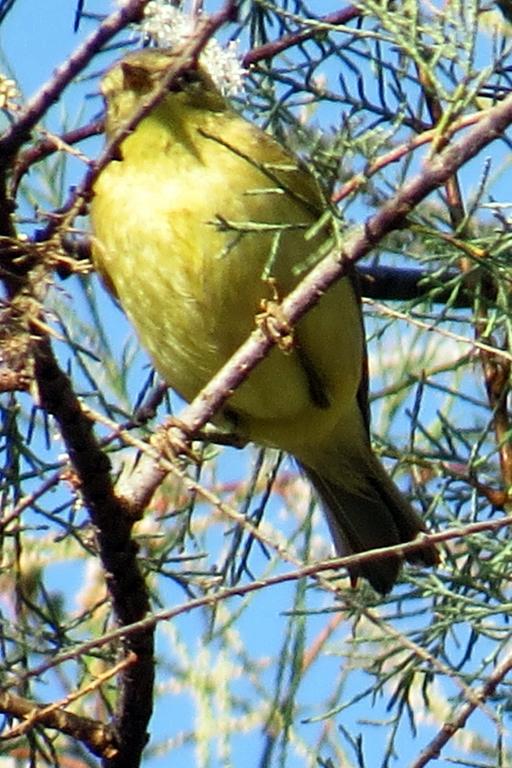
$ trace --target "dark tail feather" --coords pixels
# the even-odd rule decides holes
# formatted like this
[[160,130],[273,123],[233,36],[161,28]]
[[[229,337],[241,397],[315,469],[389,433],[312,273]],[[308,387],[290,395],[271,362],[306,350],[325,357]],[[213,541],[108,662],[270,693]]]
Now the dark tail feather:
[[[340,556],[364,552],[371,549],[395,545],[413,540],[426,529],[422,521],[387,475],[384,469],[374,456],[370,454],[368,466],[357,468],[351,478],[341,476],[334,481],[322,475],[318,470],[302,466],[321,499],[337,552]],[[359,576],[365,577],[378,592],[385,594],[391,590],[399,574],[402,558],[393,556],[370,562],[349,570],[353,581]],[[428,544],[406,557],[408,561],[430,566],[438,563],[438,553],[435,546]]]

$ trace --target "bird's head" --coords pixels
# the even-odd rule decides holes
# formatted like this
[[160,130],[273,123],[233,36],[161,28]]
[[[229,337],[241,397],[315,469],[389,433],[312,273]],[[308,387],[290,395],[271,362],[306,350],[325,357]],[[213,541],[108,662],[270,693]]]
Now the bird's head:
[[[107,106],[107,132],[119,126],[121,122],[127,120],[160,90],[163,101],[174,100],[175,108],[206,110],[218,112],[228,109],[228,104],[205,69],[199,65],[183,70],[183,58],[175,50],[148,48],[129,54],[112,66],[102,79],[101,90]],[[176,77],[171,77],[173,69],[176,73]]]

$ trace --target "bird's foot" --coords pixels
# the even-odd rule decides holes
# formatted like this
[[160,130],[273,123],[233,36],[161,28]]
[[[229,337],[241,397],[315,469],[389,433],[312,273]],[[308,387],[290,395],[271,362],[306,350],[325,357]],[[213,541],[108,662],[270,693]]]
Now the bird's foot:
[[294,330],[283,313],[275,280],[269,279],[268,281],[271,287],[273,294],[273,299],[262,299],[260,306],[262,310],[256,317],[256,324],[261,331],[277,346],[285,353],[291,353],[295,347]]

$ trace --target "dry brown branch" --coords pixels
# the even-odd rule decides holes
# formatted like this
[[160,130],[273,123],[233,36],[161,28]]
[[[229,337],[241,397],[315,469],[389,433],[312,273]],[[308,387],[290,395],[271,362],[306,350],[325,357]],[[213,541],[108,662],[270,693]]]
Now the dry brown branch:
[[490,675],[483,685],[474,690],[472,700],[466,702],[455,711],[452,717],[443,724],[442,728],[415,760],[411,763],[410,768],[423,768],[430,762],[439,758],[443,749],[460,729],[464,728],[468,719],[475,710],[479,702],[483,703],[494,695],[498,686],[512,669],[512,653],[509,653]]
[[[59,706],[37,704],[30,700],[9,693],[5,691],[0,691],[0,712],[29,723],[31,727],[37,723],[45,727],[54,729],[83,743],[93,754],[108,759],[117,753],[117,737],[113,728],[91,719],[79,716],[63,709]],[[2,741],[18,736],[17,729],[2,736]]]
[[51,79],[41,87],[37,93],[27,102],[23,111],[18,115],[16,120],[4,133],[0,138],[0,155],[3,159],[2,164],[4,168],[7,163],[12,163],[12,158],[27,139],[35,126],[41,119],[50,107],[60,96],[65,88],[90,61],[94,55],[122,29],[135,20],[139,19],[148,0],[125,0],[121,6],[104,20],[94,31],[66,60],[54,73]]
[[[407,554],[421,548],[425,540],[436,545],[460,539],[465,541],[468,537],[485,532],[494,532],[512,526],[512,515],[500,518],[485,521],[426,535],[421,539],[404,544],[340,558],[335,558],[298,567],[294,570],[234,587],[220,587],[212,593],[188,600],[185,604],[154,613],[132,625],[109,631],[101,637],[81,644],[70,651],[58,654],[51,660],[32,669],[24,675],[23,679],[39,676],[58,665],[77,656],[109,644],[134,632],[138,632],[147,628],[205,606],[212,606],[221,601],[239,597],[274,586],[309,577],[316,579],[325,589],[336,594],[338,599],[350,605],[356,602],[356,596],[351,597],[351,590],[340,590],[336,584],[321,578],[323,573],[335,572],[343,568],[358,565],[375,559]],[[474,700],[474,695],[457,672],[397,630],[375,612],[358,602],[358,611],[379,628],[385,635],[389,635],[404,644],[421,660],[454,680],[466,694],[468,700]],[[259,539],[275,549],[283,560],[296,564],[298,560],[269,539],[238,512],[219,502],[217,506],[219,512],[240,523]],[[201,489],[205,499],[211,502],[214,497],[211,492]],[[189,480],[190,487],[199,492],[200,485]]]
[[362,10],[352,5],[348,6],[339,11],[333,12],[311,22],[308,28],[296,33],[283,36],[279,39],[264,45],[259,46],[246,54],[243,59],[243,63],[247,67],[260,61],[270,59],[285,51],[319,35],[323,34],[326,29],[330,29],[334,27],[340,27],[349,23],[349,22],[362,16]]
[[[149,600],[146,586],[137,562],[136,548],[131,538],[133,521],[114,494],[109,474],[110,463],[94,438],[91,423],[85,414],[71,387],[69,380],[59,369],[47,339],[40,337],[34,347],[35,373],[41,404],[57,421],[73,467],[80,481],[81,491],[97,533],[99,552],[115,614],[121,625],[131,624],[144,616],[149,611]],[[154,669],[153,646],[153,629],[126,638],[123,643],[125,656],[130,657],[134,655],[137,661],[121,673],[120,692],[116,709],[116,729],[119,741],[119,750],[109,763],[111,767],[137,768],[147,738],[146,727],[152,712]]]

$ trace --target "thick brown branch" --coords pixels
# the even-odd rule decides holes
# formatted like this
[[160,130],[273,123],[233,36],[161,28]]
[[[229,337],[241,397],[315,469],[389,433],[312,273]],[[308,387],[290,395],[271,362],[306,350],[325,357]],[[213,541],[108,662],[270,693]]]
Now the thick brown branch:
[[[146,586],[137,562],[135,545],[131,538],[133,519],[129,518],[124,507],[114,495],[109,472],[110,464],[104,453],[99,448],[92,431],[92,424],[83,412],[67,378],[58,367],[47,339],[41,337],[35,346],[35,374],[42,406],[55,417],[74,468],[81,482],[81,490],[97,533],[99,549],[115,614],[121,626],[142,619],[149,610],[149,600]],[[137,661],[122,672],[119,698],[116,710],[116,725],[119,752],[105,763],[111,768],[138,768],[141,754],[147,739],[147,725],[152,712],[154,671],[153,644],[153,629],[128,635],[123,642],[125,655],[134,654]]]
[[[42,407],[56,419],[74,469],[80,482],[81,491],[96,530],[100,556],[104,569],[115,615],[121,626],[140,621],[149,610],[149,599],[145,583],[137,563],[136,549],[131,537],[134,518],[129,516],[125,505],[115,496],[110,477],[110,464],[94,437],[91,422],[83,411],[68,379],[59,368],[48,340],[41,332],[40,323],[28,320],[33,340],[34,371]],[[154,663],[153,626],[123,638],[123,653],[135,659],[120,675],[120,690],[116,705],[115,729],[117,736],[117,753],[103,761],[108,768],[138,768],[147,739],[147,728],[153,705]],[[5,167],[37,120],[55,99],[70,79],[114,32],[139,15],[145,4],[142,0],[127,3],[94,33],[56,73],[52,81],[33,98],[12,130],[8,130],[0,141],[1,150],[6,157]],[[217,28],[228,19],[235,9],[234,0],[227,0],[219,13],[200,22],[201,33],[184,48],[182,66],[188,66]],[[31,273],[32,261],[20,264],[8,253],[8,262],[11,266],[4,278],[10,298],[32,293],[31,281],[36,277]],[[71,195],[68,210],[76,213],[102,163],[87,175],[80,192]],[[48,226],[45,240],[49,240],[59,224],[58,218]],[[10,218],[7,214],[3,231],[14,239]],[[103,161],[108,160],[108,148]],[[5,172],[3,192],[5,201]]]
[[64,734],[68,735],[81,742],[95,755],[105,758],[111,758],[117,751],[117,739],[113,728],[102,724],[97,721],[82,717],[62,709],[45,712],[46,706],[0,690],[0,711],[22,721],[28,718],[36,718],[38,723],[46,727],[55,729]]

